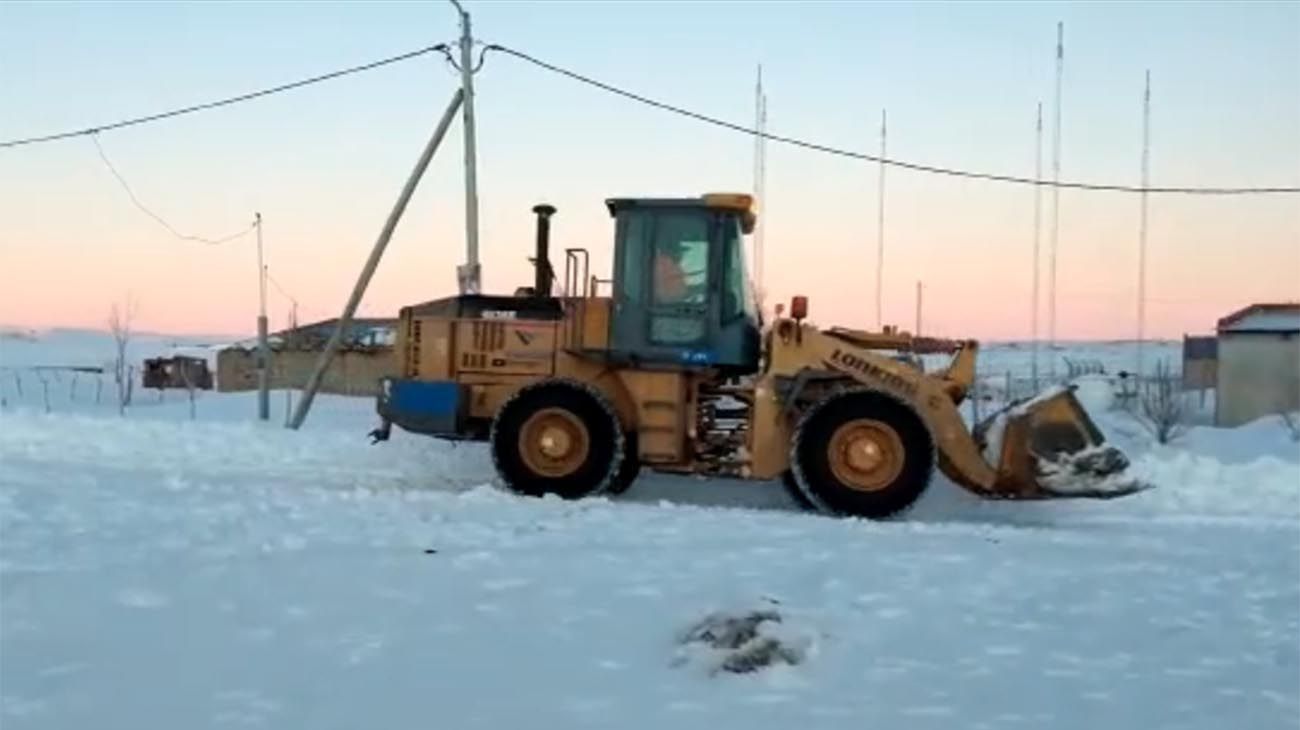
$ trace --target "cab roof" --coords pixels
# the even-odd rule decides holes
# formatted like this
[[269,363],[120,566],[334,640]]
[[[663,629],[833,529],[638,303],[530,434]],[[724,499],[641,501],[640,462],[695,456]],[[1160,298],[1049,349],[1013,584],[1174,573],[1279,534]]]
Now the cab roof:
[[606,205],[612,215],[621,209],[633,207],[701,207],[736,210],[742,212],[752,211],[754,204],[752,195],[740,193],[712,193],[696,197],[666,198],[611,198],[606,200]]
[[698,197],[680,198],[611,198],[606,200],[606,206],[611,216],[616,215],[618,211],[631,208],[664,207],[699,207],[703,208],[734,211],[741,214],[746,234],[752,230],[756,215],[754,211],[755,203],[753,196],[745,193],[708,193]]

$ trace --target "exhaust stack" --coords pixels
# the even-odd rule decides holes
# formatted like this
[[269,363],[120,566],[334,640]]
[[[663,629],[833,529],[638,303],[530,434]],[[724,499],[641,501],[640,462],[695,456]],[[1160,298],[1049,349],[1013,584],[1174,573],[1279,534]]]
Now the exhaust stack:
[[538,204],[531,209],[537,216],[535,265],[535,281],[534,290],[536,297],[551,297],[551,287],[554,276],[549,260],[549,249],[550,217],[556,212],[556,208],[547,204]]

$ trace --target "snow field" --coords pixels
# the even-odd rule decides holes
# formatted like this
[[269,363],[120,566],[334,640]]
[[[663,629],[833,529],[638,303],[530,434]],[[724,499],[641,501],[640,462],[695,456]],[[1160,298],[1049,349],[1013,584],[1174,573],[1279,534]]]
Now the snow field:
[[[397,432],[387,444],[368,444],[374,405],[363,399],[321,397],[301,433],[251,421],[253,395],[202,395],[196,422],[173,392],[163,404],[140,404],[121,419],[113,411],[52,412],[28,402],[0,410],[0,728],[454,727],[789,728],[1049,728],[1291,729],[1300,721],[1300,446],[1269,418],[1230,432],[1196,427],[1172,446],[1160,447],[1125,414],[1085,406],[1157,489],[1113,502],[994,503],[978,500],[939,478],[906,518],[884,523],[830,519],[794,511],[778,485],[645,476],[624,497],[571,501],[517,498],[493,487],[490,461],[482,445],[453,445]],[[773,609],[782,614],[779,635],[806,651],[802,661],[750,674],[712,673],[718,656],[682,648],[681,635],[710,613]]]

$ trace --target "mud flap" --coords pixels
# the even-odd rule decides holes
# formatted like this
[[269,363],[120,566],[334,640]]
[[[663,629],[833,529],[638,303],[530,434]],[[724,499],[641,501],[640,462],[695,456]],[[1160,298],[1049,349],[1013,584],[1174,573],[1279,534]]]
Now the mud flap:
[[1052,499],[1075,498],[1108,499],[1130,495],[1151,487],[1130,475],[1130,461],[1119,449],[1106,443],[1103,435],[1075,397],[1072,386],[1052,390],[1034,398],[1010,406],[977,426],[975,436],[990,463],[996,465],[997,479],[992,490],[998,497],[1014,499]]

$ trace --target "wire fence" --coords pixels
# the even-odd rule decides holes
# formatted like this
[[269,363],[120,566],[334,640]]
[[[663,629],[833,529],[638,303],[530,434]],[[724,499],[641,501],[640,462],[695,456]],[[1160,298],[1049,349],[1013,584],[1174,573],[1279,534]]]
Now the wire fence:
[[[1194,421],[1204,422],[1211,417],[1215,395],[1212,390],[1183,387],[1178,358],[1164,360],[1170,369],[1139,375],[1114,366],[1097,357],[1062,357],[1064,367],[1053,376],[1041,372],[1036,378],[1025,364],[981,364],[962,408],[962,414],[974,424],[1017,402],[1027,400],[1051,388],[1088,381],[1094,393],[1101,388],[1110,409],[1133,411],[1140,407],[1140,395],[1159,385],[1162,379],[1174,378]],[[126,409],[171,405],[179,410],[188,407],[188,418],[198,420],[199,404],[209,393],[200,388],[144,388],[141,369],[130,365],[127,370],[129,386],[122,391],[127,403],[119,404],[119,392],[111,364],[100,367],[68,366],[0,366],[0,409],[19,409],[49,413],[116,413]],[[344,370],[337,373],[344,393],[353,394],[348,380],[349,374]],[[926,360],[924,370],[933,371],[942,365],[939,360]],[[292,399],[292,388],[285,390],[285,399]]]
[[976,423],[1016,403],[1030,399],[1053,388],[1073,385],[1088,388],[1088,398],[1104,401],[1105,410],[1137,414],[1142,410],[1144,396],[1166,386],[1172,387],[1183,406],[1183,411],[1188,422],[1202,425],[1212,423],[1216,394],[1212,386],[1195,387],[1184,382],[1180,358],[1161,359],[1161,368],[1140,374],[1110,365],[1100,358],[1063,358],[1065,368],[1054,375],[1041,373],[1036,377],[1023,367],[980,367],[961,411],[972,423]]
[[0,366],[0,410],[21,409],[47,413],[115,413],[127,408],[155,406],[170,403],[188,403],[191,421],[198,418],[197,403],[205,392],[199,388],[144,388],[142,380],[142,370],[129,364],[126,369],[127,386],[119,391],[112,367],[54,366]]

